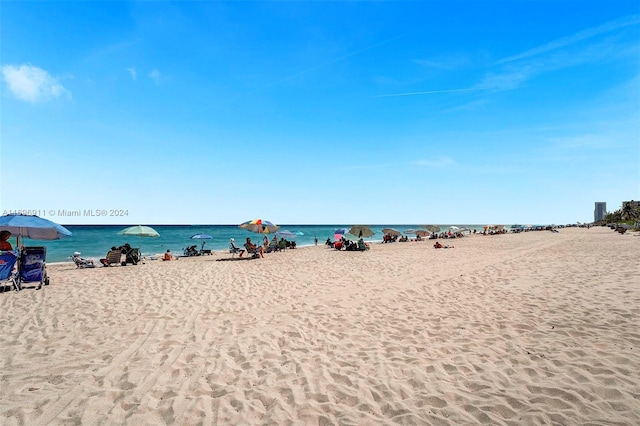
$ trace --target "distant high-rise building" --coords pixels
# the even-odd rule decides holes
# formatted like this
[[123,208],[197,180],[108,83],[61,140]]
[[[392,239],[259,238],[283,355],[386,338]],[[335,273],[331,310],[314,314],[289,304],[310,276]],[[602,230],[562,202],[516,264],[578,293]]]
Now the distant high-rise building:
[[606,202],[595,202],[594,217],[594,222],[604,220],[606,213]]

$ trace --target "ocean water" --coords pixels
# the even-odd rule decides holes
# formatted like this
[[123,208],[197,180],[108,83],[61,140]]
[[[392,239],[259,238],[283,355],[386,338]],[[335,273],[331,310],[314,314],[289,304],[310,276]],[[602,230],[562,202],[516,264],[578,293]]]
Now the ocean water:
[[[128,226],[121,225],[70,225],[65,227],[74,234],[66,239],[51,241],[23,240],[25,246],[45,246],[47,250],[47,262],[68,262],[75,251],[81,252],[82,257],[98,259],[105,256],[111,246],[120,246],[127,242],[134,247],[139,247],[145,256],[162,254],[168,249],[175,254],[182,254],[186,247],[195,244],[199,250],[203,241],[205,242],[204,248],[216,251],[227,251],[230,238],[235,238],[237,244],[242,245],[247,237],[251,237],[254,243],[262,243],[264,236],[241,229],[236,225],[151,225],[161,236],[152,238],[122,236],[117,233]],[[295,237],[296,244],[300,247],[314,245],[316,235],[320,244],[324,244],[328,237],[333,240],[334,231],[339,228],[349,228],[350,225],[332,224],[334,225],[280,225],[280,229],[302,234]],[[376,234],[364,240],[371,242],[381,241],[383,237],[382,228],[394,228],[402,232],[408,229],[418,229],[420,225],[369,225]],[[194,234],[209,234],[213,239],[202,240],[190,239]],[[482,230],[484,225],[471,225],[458,224],[454,226]],[[439,225],[442,231],[448,229],[451,224]],[[10,241],[15,247],[15,240],[12,236]],[[274,235],[266,235],[271,239]]]

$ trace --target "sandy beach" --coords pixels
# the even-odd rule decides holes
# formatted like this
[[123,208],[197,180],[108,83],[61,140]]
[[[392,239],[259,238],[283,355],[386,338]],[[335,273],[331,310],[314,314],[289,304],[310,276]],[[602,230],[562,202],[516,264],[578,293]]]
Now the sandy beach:
[[265,259],[224,261],[232,255],[223,253],[169,262],[152,261],[136,266],[78,269],[72,264],[48,265],[51,285],[39,290],[0,293],[0,423],[4,425],[95,424],[157,425],[162,424],[372,425],[389,424],[444,425],[493,424],[640,425],[640,238],[629,233],[621,235],[607,228],[572,228],[553,233],[547,231],[493,236],[472,236],[447,242],[456,248],[435,250],[432,241],[376,244],[367,252],[338,252],[323,245],[264,255]]

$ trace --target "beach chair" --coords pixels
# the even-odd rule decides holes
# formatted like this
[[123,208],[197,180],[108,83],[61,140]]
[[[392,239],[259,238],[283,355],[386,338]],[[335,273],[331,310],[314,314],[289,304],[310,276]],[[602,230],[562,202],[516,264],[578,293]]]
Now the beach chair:
[[[110,250],[107,254],[106,258],[104,259],[103,266],[120,265],[121,263],[122,255],[122,251],[120,250]],[[126,265],[126,261],[122,263],[124,263],[124,265]]]
[[235,240],[233,238],[231,239],[230,240],[229,253],[233,254],[232,255],[232,258],[236,256],[234,255],[237,254],[244,250],[240,248],[235,244]]
[[250,248],[248,243],[245,243],[244,246],[247,253],[253,255],[250,257],[254,259],[256,258],[260,258],[259,247],[260,246],[256,246],[254,249]]
[[44,285],[49,285],[49,280],[46,269],[46,247],[24,247],[21,251],[19,260],[18,273],[18,287],[22,289],[22,283],[37,283],[36,291],[38,290]]
[[77,268],[94,268],[95,264],[79,257],[78,255],[72,255],[71,258]]
[[186,247],[183,251],[183,255],[187,257],[197,256],[201,255],[200,254],[196,248],[196,245],[191,245],[193,246]]
[[16,272],[14,268],[18,259],[17,253],[10,251],[4,251],[0,253],[0,287],[5,288],[3,287],[9,286],[13,287],[16,291],[20,290],[19,282],[17,278]]
[[130,248],[127,252],[123,253],[125,256],[125,260],[123,266],[126,266],[127,263],[130,263],[134,265],[137,265],[142,259],[141,253],[139,248]]

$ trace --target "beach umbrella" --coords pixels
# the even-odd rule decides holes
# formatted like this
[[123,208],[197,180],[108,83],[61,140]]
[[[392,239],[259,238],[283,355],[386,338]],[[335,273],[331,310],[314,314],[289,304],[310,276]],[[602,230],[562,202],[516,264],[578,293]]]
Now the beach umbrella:
[[296,233],[294,233],[288,230],[284,230],[280,231],[277,231],[276,234],[278,236],[287,239],[293,239],[297,237]]
[[129,236],[148,237],[159,237],[159,233],[154,229],[148,226],[136,225],[138,226],[132,226],[124,229],[118,232],[119,235]]
[[207,234],[200,233],[191,236],[190,239],[195,239],[202,240],[201,249],[201,251],[204,247],[205,243],[204,239],[212,239],[213,237]]
[[348,231],[348,229],[346,228],[339,228],[334,231],[334,240],[337,241],[341,239]]
[[383,228],[382,231],[382,233],[392,236],[400,236],[402,235],[401,231],[398,230],[393,228]]
[[191,236],[190,238],[193,239],[212,239],[213,237],[207,234],[205,234],[199,233],[201,234],[196,234]]
[[420,238],[428,237],[430,234],[430,232],[426,230],[418,230],[417,232],[416,230],[416,235],[422,237]]
[[349,233],[345,234],[344,233],[344,238],[351,241],[357,241],[360,237],[357,236]]
[[280,227],[268,221],[260,219],[255,219],[248,221],[244,222],[237,227],[247,230],[251,232],[262,234],[269,234],[277,232]]
[[373,236],[374,232],[369,228],[371,227],[361,225],[357,225],[351,227],[348,232],[350,234],[359,237],[359,238],[363,237],[367,238]]
[[142,253],[141,242],[142,237],[148,238],[159,237],[159,233],[154,229],[148,226],[136,225],[138,226],[132,226],[124,229],[118,232],[119,235],[128,236],[137,236],[139,240],[140,249],[140,253]]
[[6,230],[16,236],[16,243],[19,247],[20,242],[19,238],[28,238],[36,240],[56,240],[70,237],[72,234],[69,230],[62,226],[49,220],[33,215],[9,214],[0,217],[0,230]]
[[425,228],[426,229],[431,232],[438,232],[440,231],[440,227],[433,225],[426,225]]

